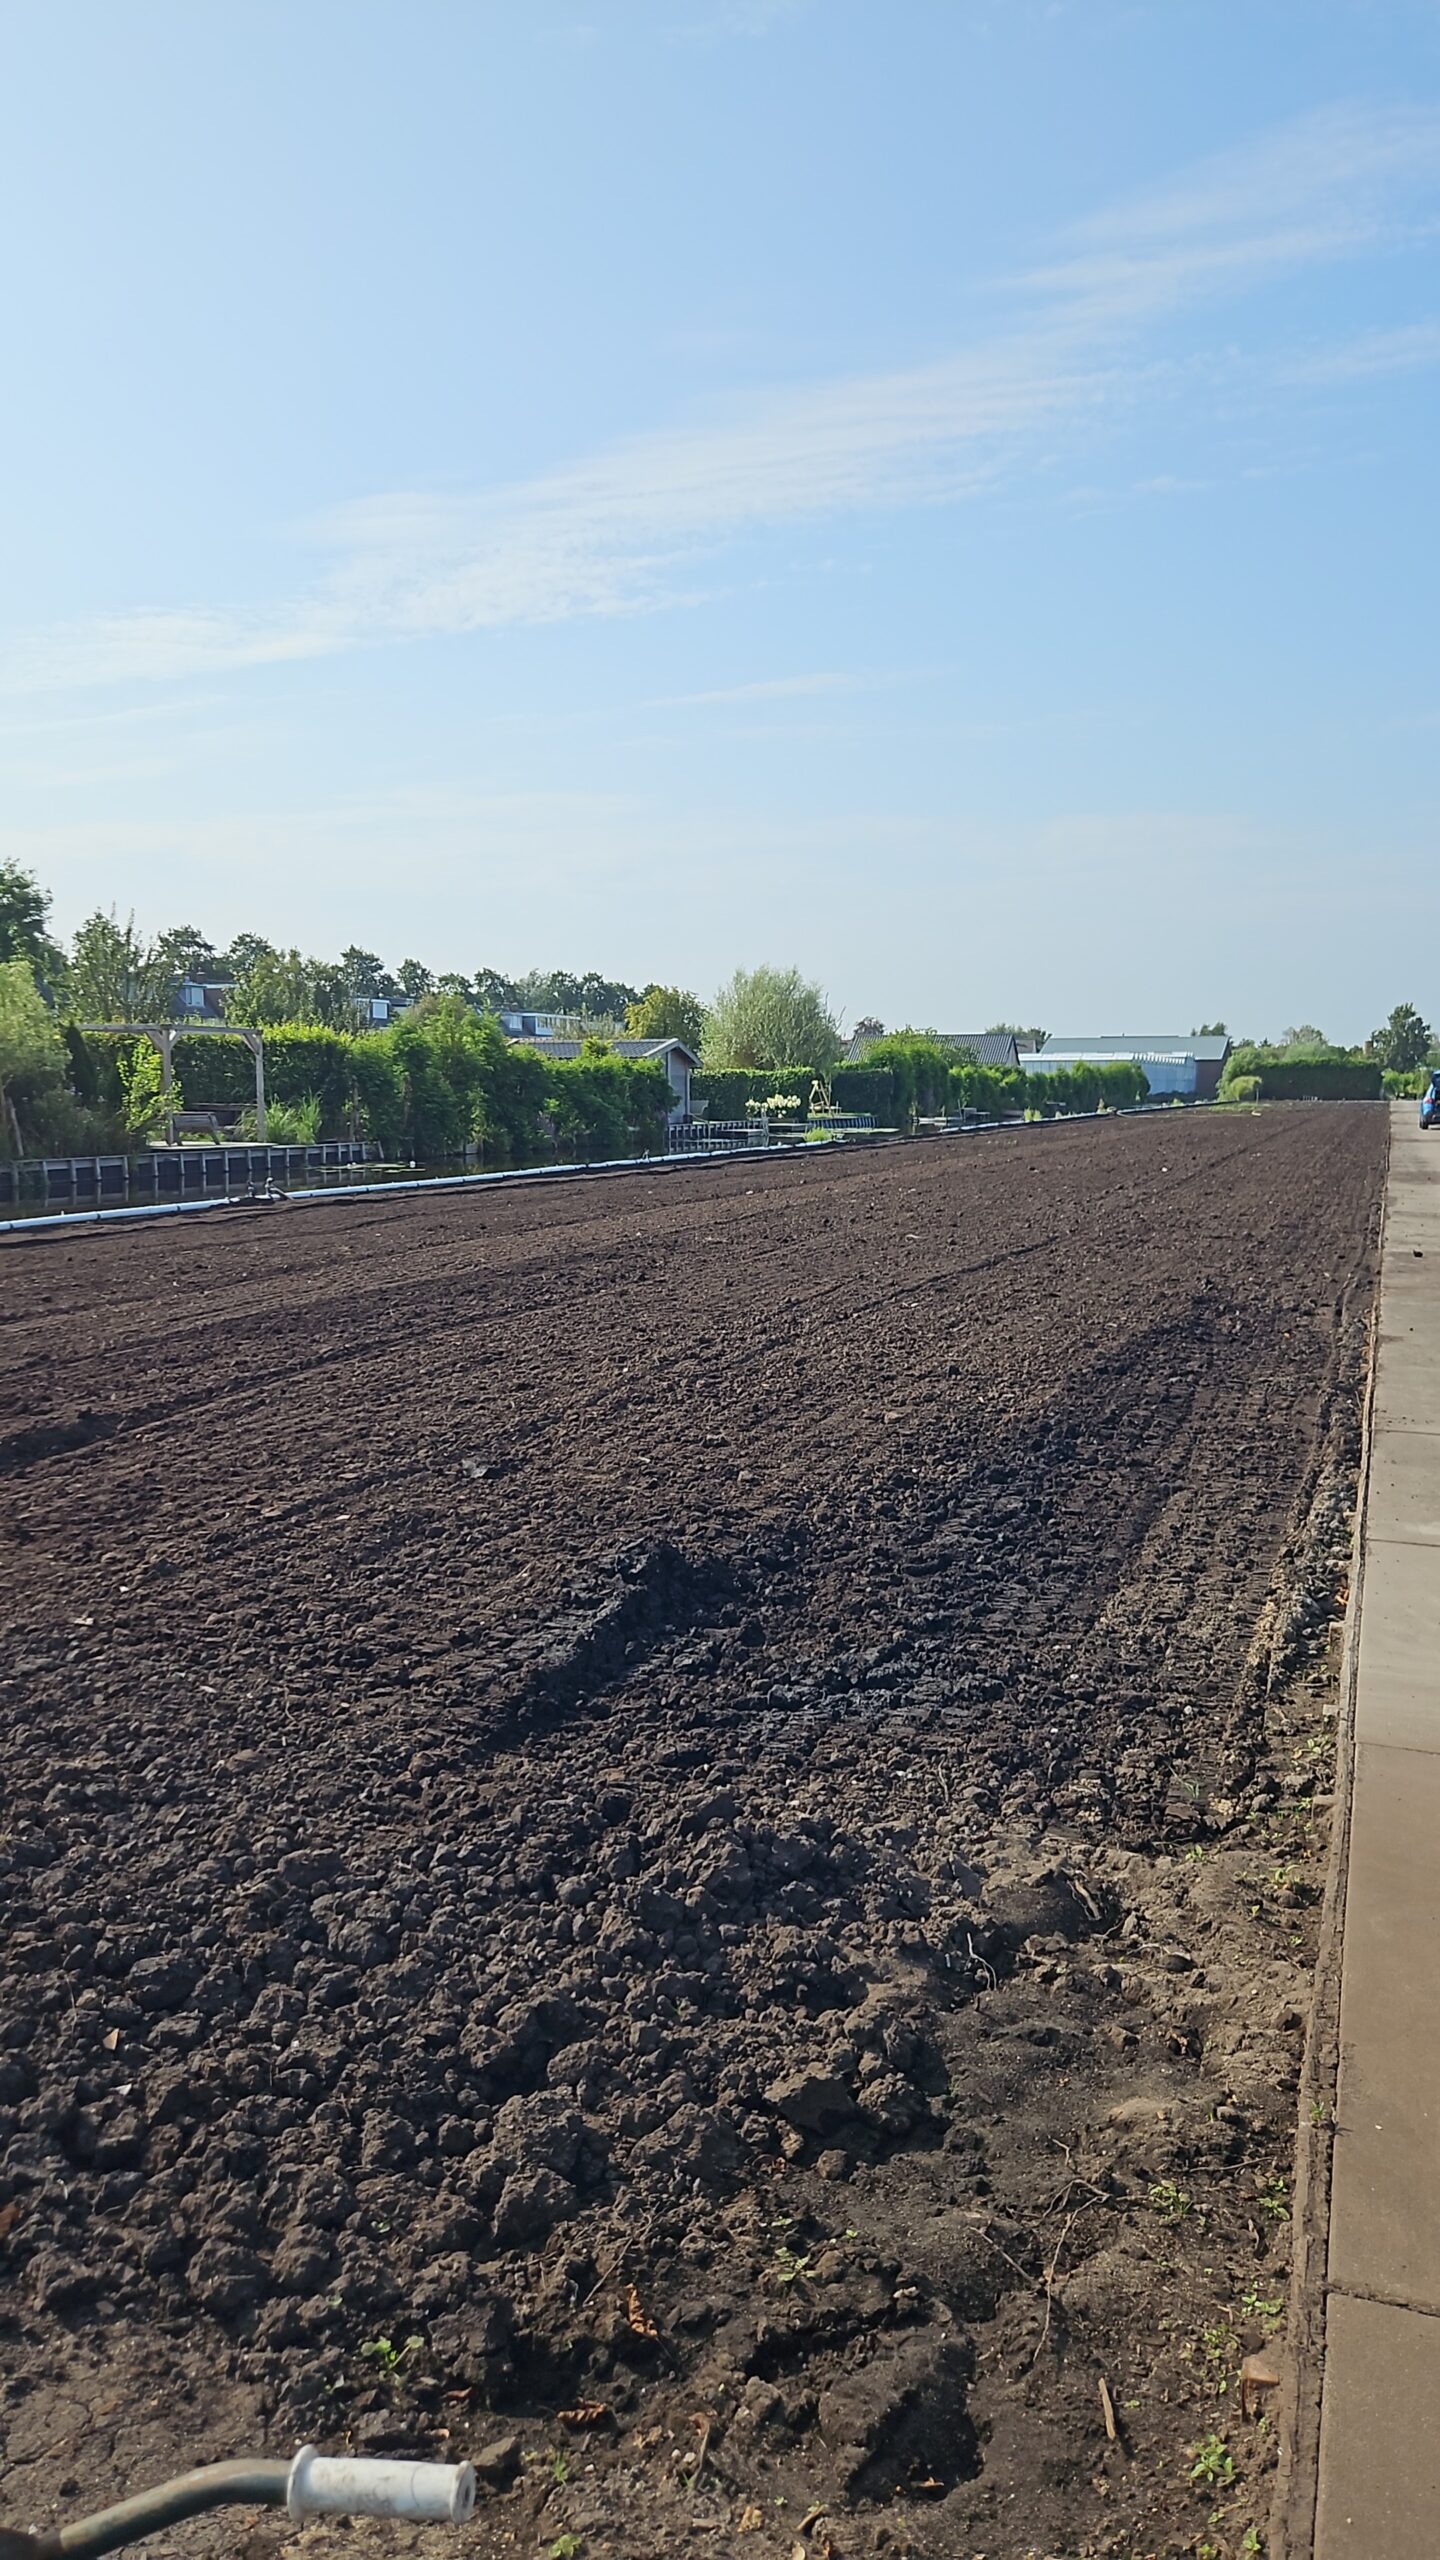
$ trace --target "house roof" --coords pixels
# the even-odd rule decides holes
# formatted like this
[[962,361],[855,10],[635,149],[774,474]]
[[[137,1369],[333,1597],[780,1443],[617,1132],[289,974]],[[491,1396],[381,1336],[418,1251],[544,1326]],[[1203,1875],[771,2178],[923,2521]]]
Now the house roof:
[[1050,1035],[1044,1040],[1043,1056],[1072,1055],[1089,1059],[1161,1057],[1176,1057],[1224,1061],[1232,1045],[1227,1035],[1176,1034],[1164,1035]]
[[[604,1045],[612,1053],[626,1058],[664,1060],[676,1052],[693,1070],[700,1065],[699,1056],[678,1038],[644,1039],[621,1039],[606,1040]],[[540,1034],[508,1035],[511,1045],[528,1045],[545,1056],[565,1060],[573,1060],[582,1054],[585,1043],[579,1039],[556,1038]]]
[[[936,1033],[924,1035],[946,1050],[972,1055],[976,1063],[983,1066],[1009,1066],[1016,1063],[1018,1052],[1013,1034],[998,1032],[970,1033]],[[852,1035],[843,1052],[843,1062],[850,1064],[862,1063],[881,1035]]]
[[941,1046],[954,1052],[971,1054],[977,1064],[988,1067],[1013,1065],[1018,1059],[1018,1048],[1014,1033],[992,1031],[977,1033],[945,1033],[935,1035]]

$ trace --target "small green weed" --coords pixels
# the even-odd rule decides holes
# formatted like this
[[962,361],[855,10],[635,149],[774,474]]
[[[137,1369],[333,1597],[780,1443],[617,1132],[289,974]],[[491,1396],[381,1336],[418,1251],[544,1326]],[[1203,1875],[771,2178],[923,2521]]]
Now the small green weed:
[[1277,2176],[1262,2182],[1257,2191],[1256,2200],[1262,2212],[1278,2221],[1287,2219],[1290,2212],[1289,2190],[1285,2180]]
[[548,2548],[548,2560],[575,2560],[583,2546],[582,2536],[572,2532],[559,2535]]
[[789,2287],[802,2281],[809,2272],[812,2262],[812,2252],[796,2253],[783,2243],[775,2252],[771,2264],[771,2273],[775,2282],[782,2287]]
[[1247,2287],[1241,2298],[1240,2309],[1246,2317],[1262,2322],[1268,2331],[1279,2327],[1283,2317],[1284,2306],[1283,2297],[1263,2295],[1255,2285]]
[[1240,2560],[1263,2560],[1264,2547],[1259,2527],[1253,2524],[1248,2527],[1239,2547]]
[[400,2346],[388,2337],[381,2336],[362,2344],[359,2350],[360,2358],[374,2364],[383,2379],[393,2382],[399,2378],[405,2366],[421,2349],[423,2340],[417,2335],[410,2335]]
[[1152,2210],[1164,2221],[1173,2224],[1185,2219],[1193,2210],[1191,2197],[1170,2179],[1151,2183],[1148,2192],[1148,2201]]
[[1196,2458],[1188,2475],[1191,2481],[1214,2487],[1229,2487],[1236,2477],[1234,2462],[1221,2436],[1211,2433],[1194,2449]]
[[565,2485],[569,2476],[569,2455],[562,2449],[557,2451],[550,2457],[549,2468],[552,2484],[557,2487]]

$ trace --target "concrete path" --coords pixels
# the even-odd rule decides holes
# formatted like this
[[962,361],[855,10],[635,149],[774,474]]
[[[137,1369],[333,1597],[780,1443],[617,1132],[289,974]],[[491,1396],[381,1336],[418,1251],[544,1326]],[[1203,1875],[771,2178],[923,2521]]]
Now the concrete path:
[[1395,1105],[1384,1233],[1356,1680],[1353,1803],[1344,1921],[1315,2560],[1436,2560],[1440,2552],[1440,1133],[1419,1132],[1416,1104]]

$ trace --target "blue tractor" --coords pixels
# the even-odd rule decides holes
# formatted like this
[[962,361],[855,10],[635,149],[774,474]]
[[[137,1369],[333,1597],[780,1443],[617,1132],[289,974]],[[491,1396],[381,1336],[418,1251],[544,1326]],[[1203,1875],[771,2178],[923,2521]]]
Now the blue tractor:
[[1428,1129],[1440,1123],[1440,1068],[1432,1072],[1426,1091],[1421,1100],[1419,1117],[1421,1129]]

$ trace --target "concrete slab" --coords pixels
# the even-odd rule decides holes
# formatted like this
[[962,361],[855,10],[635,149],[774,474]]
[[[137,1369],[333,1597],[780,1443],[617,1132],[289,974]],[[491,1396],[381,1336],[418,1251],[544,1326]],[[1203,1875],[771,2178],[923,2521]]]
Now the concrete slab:
[[1437,1332],[1437,1274],[1424,1257],[1416,1259],[1410,1251],[1402,1258],[1387,1252],[1384,1259],[1386,1286],[1381,1319],[1383,1332],[1410,1337],[1417,1335],[1433,1343]]
[[1421,1209],[1418,1204],[1409,1204],[1402,1210],[1393,1210],[1387,1220],[1386,1250],[1398,1260],[1421,1263],[1440,1252],[1440,1205]]
[[[1440,1560],[1423,1545],[1396,1541],[1372,1544],[1367,1551],[1358,1651],[1355,1728],[1357,1742],[1387,1745],[1407,1751],[1440,1752],[1440,1644],[1437,1640],[1437,1604],[1440,1600]],[[1440,1473],[1439,1447],[1434,1460]]]
[[[1332,2288],[1385,2297],[1440,2313],[1440,2217],[1434,2208],[1440,2155],[1440,1959],[1440,1754],[1362,1742],[1357,1749],[1344,1937],[1340,2026],[1340,2066],[1332,2182],[1329,2279]],[[1373,1594],[1367,1593],[1361,1617],[1369,1617]]]
[[[1366,1520],[1367,1538],[1440,1546],[1440,1456],[1432,1432],[1380,1431],[1377,1425],[1372,1446],[1370,1481]],[[1440,1604],[1440,1581],[1437,1577],[1437,1600]]]
[[1331,2295],[1327,2319],[1326,2383],[1321,2438],[1315,2560],[1436,2560],[1440,2538],[1440,2321],[1407,2309]]
[[1382,1322],[1376,1353],[1372,1427],[1377,1436],[1394,1429],[1440,1431],[1440,1339],[1432,1339],[1429,1326],[1387,1330]]

